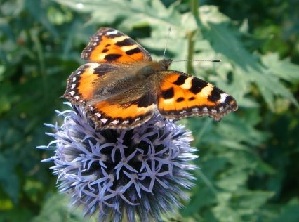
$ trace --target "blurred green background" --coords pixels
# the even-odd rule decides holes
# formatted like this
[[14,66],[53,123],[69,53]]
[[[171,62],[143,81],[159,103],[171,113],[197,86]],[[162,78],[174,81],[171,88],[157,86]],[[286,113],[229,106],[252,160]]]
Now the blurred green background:
[[[173,216],[173,221],[282,221],[299,222],[299,114],[297,101],[299,96],[299,7],[298,0],[254,0],[250,1],[238,0],[175,1],[171,0],[113,0],[109,1],[103,0],[0,0],[0,222],[17,221],[95,221],[94,218],[83,219],[79,211],[70,210],[68,202],[64,197],[57,194],[56,179],[48,168],[52,164],[39,162],[45,158],[50,157],[53,153],[35,149],[36,146],[49,143],[49,138],[44,134],[49,130],[43,124],[59,121],[53,111],[67,109],[60,97],[64,92],[67,78],[81,63],[80,54],[91,36],[100,26],[109,26],[119,29],[140,42],[157,59],[161,58],[167,44],[167,57],[185,62],[174,62],[171,68],[190,73],[212,82],[235,97],[240,107],[238,111],[225,117],[219,124],[208,118],[194,118],[181,121],[193,132],[194,140],[193,145],[198,148],[199,159],[195,162],[201,169],[194,172],[197,179],[196,185],[190,192],[191,197],[178,214]],[[195,59],[216,59],[221,59],[222,63],[200,62]]]

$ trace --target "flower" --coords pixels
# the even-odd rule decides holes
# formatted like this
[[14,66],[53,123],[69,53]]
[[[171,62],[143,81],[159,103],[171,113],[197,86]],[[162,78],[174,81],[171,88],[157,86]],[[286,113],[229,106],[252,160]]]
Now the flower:
[[60,191],[70,193],[72,198],[72,204],[83,206],[85,215],[92,215],[98,212],[98,221],[122,221],[125,217],[127,221],[132,222],[138,217],[142,221],[160,220],[163,214],[171,213],[181,205],[181,200],[189,199],[185,191],[193,185],[194,178],[189,172],[197,167],[190,162],[197,156],[192,153],[196,150],[189,145],[192,140],[191,132],[182,126],[165,119],[158,114],[147,122],[133,129],[116,129],[95,130],[92,123],[86,116],[83,107],[73,106],[74,110],[67,110],[63,112],[57,111],[58,115],[64,118],[62,124],[46,125],[54,129],[53,133],[47,134],[55,139],[46,146],[37,147],[49,149],[54,147],[55,152],[54,156],[42,161],[47,162],[53,162],[54,166],[50,168],[57,177]]

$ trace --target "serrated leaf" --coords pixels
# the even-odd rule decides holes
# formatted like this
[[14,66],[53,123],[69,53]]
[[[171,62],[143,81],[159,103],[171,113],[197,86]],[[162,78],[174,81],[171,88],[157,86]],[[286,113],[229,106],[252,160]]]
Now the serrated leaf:
[[[274,109],[274,102],[275,96],[281,96],[288,99],[293,103],[299,105],[289,90],[282,84],[277,77],[283,74],[274,74],[272,71],[276,68],[272,67],[272,63],[264,64],[264,66],[260,63],[258,57],[251,54],[245,49],[241,42],[237,33],[230,28],[227,21],[222,19],[217,20],[216,18],[221,18],[220,13],[214,8],[203,7],[200,11],[201,13],[201,18],[203,22],[202,32],[203,36],[211,41],[211,45],[215,52],[222,54],[224,58],[232,63],[233,68],[232,70],[235,82],[231,85],[238,84],[234,87],[236,91],[244,89],[244,87],[238,87],[239,84],[246,85],[253,83],[257,85],[266,102],[273,111]],[[294,71],[295,66],[288,66],[292,67],[292,71]],[[280,69],[274,72],[284,71]]]
[[[167,8],[158,0],[150,1],[142,1],[134,0],[130,1],[118,0],[112,0],[108,2],[102,1],[92,0],[84,1],[84,2],[76,0],[75,1],[63,0],[55,0],[62,4],[67,5],[72,8],[79,11],[84,12],[91,12],[92,18],[91,23],[96,23],[100,22],[103,24],[108,23],[112,23],[118,20],[120,21],[122,27],[131,28],[137,25],[146,23],[154,27],[163,27],[178,26],[181,22],[181,18],[177,11],[171,6]],[[94,8],[98,8],[99,10],[95,11]]]
[[281,79],[283,79],[289,81],[298,81],[299,79],[299,73],[298,75],[299,66],[291,63],[290,61],[286,59],[284,60],[280,60],[277,53],[271,53],[261,56],[263,64],[269,69],[271,73],[272,73]]

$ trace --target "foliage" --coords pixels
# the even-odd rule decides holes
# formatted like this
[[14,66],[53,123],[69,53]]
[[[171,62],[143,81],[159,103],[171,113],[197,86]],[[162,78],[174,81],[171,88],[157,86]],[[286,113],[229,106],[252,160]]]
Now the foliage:
[[[67,76],[81,64],[80,53],[93,33],[101,26],[111,26],[119,29],[136,39],[153,54],[154,58],[162,58],[164,49],[167,44],[166,56],[176,60],[187,59],[187,65],[182,62],[173,62],[172,69],[187,71],[210,81],[231,94],[237,99],[240,107],[236,113],[230,114],[218,124],[206,118],[194,118],[182,121],[192,130],[195,139],[194,146],[198,148],[200,157],[197,163],[201,169],[193,173],[198,177],[196,186],[192,191],[190,200],[175,219],[197,221],[298,221],[299,215],[298,189],[299,127],[298,97],[299,81],[299,60],[298,19],[295,13],[297,6],[290,1],[250,1],[245,4],[242,0],[226,1],[201,1],[206,4],[198,6],[198,1],[122,0],[105,1],[101,0],[58,0],[54,1],[40,0],[1,0],[0,35],[0,185],[0,221],[45,221],[60,221],[82,221],[81,217],[67,209],[67,201],[62,201],[56,196],[55,179],[48,169],[49,165],[40,163],[41,159],[50,155],[34,148],[38,145],[47,143],[43,122],[55,122],[54,110],[62,108],[63,100],[59,98],[64,92]],[[221,59],[222,63],[197,62],[196,59]]]

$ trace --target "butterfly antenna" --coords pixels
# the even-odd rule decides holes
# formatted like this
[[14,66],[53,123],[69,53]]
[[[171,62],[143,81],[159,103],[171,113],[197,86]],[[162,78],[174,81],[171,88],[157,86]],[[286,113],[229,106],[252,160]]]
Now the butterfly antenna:
[[169,40],[170,36],[171,28],[170,26],[168,29],[168,36],[167,36],[164,50],[163,54],[163,58],[166,59],[166,53]]
[[[221,60],[219,59],[195,59],[197,60],[192,59],[192,61],[196,61],[203,62],[201,61],[207,62],[211,62],[216,63],[217,62],[221,62]],[[189,60],[175,60],[172,62],[178,62],[187,61]]]

